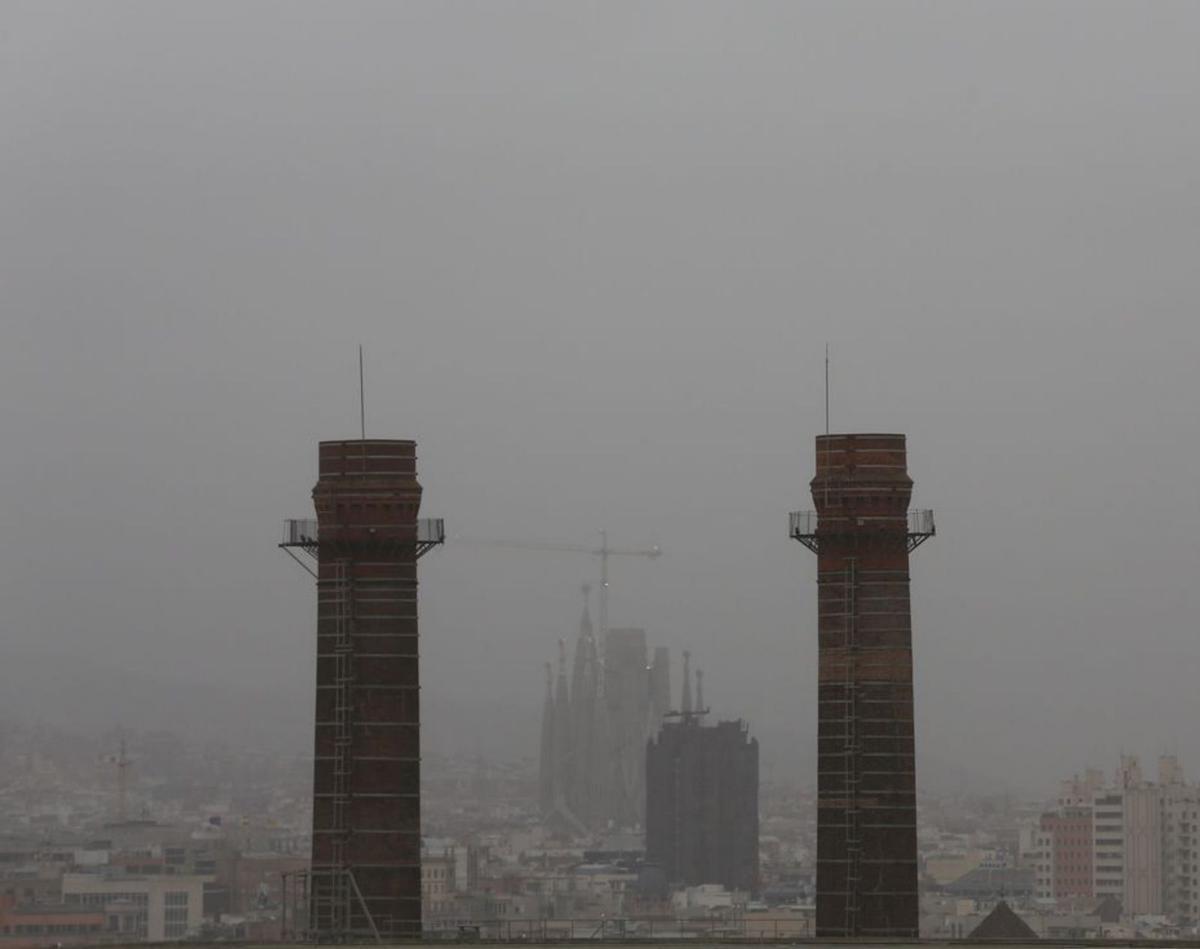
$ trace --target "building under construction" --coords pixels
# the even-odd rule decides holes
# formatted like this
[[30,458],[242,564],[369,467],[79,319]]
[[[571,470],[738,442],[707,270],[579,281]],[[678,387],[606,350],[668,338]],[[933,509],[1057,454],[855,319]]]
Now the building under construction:
[[909,553],[934,533],[932,511],[908,511],[913,483],[907,472],[905,435],[890,434],[820,435],[816,440],[816,475],[810,484],[815,510],[791,514],[790,535],[818,554],[818,815],[816,930],[817,937],[917,938],[919,920]]
[[363,439],[320,443],[319,478],[313,492],[316,520],[288,521],[282,546],[316,576],[318,596],[314,789],[311,870],[291,885],[291,932],[320,942],[421,936],[420,742],[417,559],[445,537],[441,520],[418,520],[422,489],[417,480],[415,441]]
[[691,886],[713,883],[744,893],[758,892],[758,742],[749,736],[745,722],[727,720],[711,726],[702,723],[703,707],[694,713],[680,713],[668,720],[646,749],[646,861],[658,867],[669,884]]

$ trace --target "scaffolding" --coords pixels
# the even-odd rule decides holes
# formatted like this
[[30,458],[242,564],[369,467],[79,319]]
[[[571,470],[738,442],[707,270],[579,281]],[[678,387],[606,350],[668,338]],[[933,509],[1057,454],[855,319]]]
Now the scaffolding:
[[845,906],[845,931],[847,935],[857,935],[858,897],[861,874],[861,850],[862,846],[859,807],[859,767],[856,608],[856,558],[849,557],[844,574],[843,607],[843,642],[846,654],[844,665],[845,713],[843,749],[845,764],[847,890],[849,894]]
[[[879,895],[875,865],[881,862],[878,854],[864,857],[864,834],[877,848],[881,828],[877,797],[894,793],[895,788],[878,789],[879,771],[870,761],[878,756],[880,703],[893,701],[880,695],[872,655],[878,648],[868,624],[860,638],[859,613],[871,622],[880,609],[878,585],[907,584],[907,573],[860,568],[858,556],[850,552],[860,543],[904,528],[906,552],[911,552],[936,532],[932,510],[914,510],[901,515],[860,517],[828,512],[819,522],[817,511],[798,511],[789,515],[789,536],[814,552],[835,556],[838,566],[819,573],[822,600],[831,608],[820,613],[820,629],[829,636],[830,660],[837,665],[823,682],[838,691],[827,700],[837,706],[839,719],[821,718],[827,743],[820,748],[821,772],[834,778],[826,803],[844,842],[844,853],[818,859],[818,873],[822,862],[837,863],[844,869],[844,885],[830,895],[844,900],[840,909],[841,930],[826,934],[853,938],[876,934],[870,901]],[[864,792],[864,780],[874,783]],[[847,548],[840,558],[835,552]]]
[[[318,523],[315,519],[289,519],[284,522],[282,541],[278,545],[317,580],[319,621],[332,637],[333,680],[331,755],[333,762],[328,790],[316,789],[314,808],[326,801],[330,814],[322,853],[314,836],[314,854],[321,857],[310,869],[284,874],[283,938],[299,941],[347,943],[368,941],[383,942],[381,932],[393,932],[394,920],[374,917],[355,877],[354,866],[348,862],[347,848],[350,832],[350,782],[353,764],[355,660],[355,581],[352,559],[325,560],[324,576],[314,567],[321,563]],[[418,519],[415,546],[416,560],[445,540],[443,518]]]
[[348,830],[347,815],[348,799],[347,784],[351,767],[351,709],[353,681],[353,620],[351,579],[347,560],[337,560],[331,566],[331,577],[318,583],[318,598],[325,601],[324,616],[334,630],[334,683],[331,785],[328,804],[330,811],[327,867],[320,868],[314,865],[310,894],[310,912],[313,927],[319,932],[329,932],[335,939],[350,929],[352,907],[350,903],[353,873],[346,865],[345,849]]
[[[371,940],[380,945],[383,939],[351,871],[343,869],[313,870],[282,872],[282,940],[287,941],[317,943],[355,943]],[[337,933],[321,930],[312,924],[315,902],[314,891],[338,885],[345,895],[345,906],[351,910],[357,905],[367,925],[363,928],[349,928]]]
[[[346,846],[350,830],[348,816],[350,800],[348,784],[352,768],[354,660],[353,570],[351,560],[341,559],[330,562],[325,579],[318,579],[319,618],[327,623],[333,637],[333,685],[330,787],[324,795],[318,788],[314,806],[319,806],[322,797],[328,802],[329,820],[320,845],[314,836],[314,856],[321,855],[310,869],[284,875],[283,926],[285,938],[311,942],[354,942],[369,938],[381,943],[380,931],[354,877],[354,868],[347,863]],[[293,529],[290,534],[295,546],[311,545],[315,556],[315,522],[306,522],[314,525],[309,534]],[[290,535],[285,527],[285,541]]]

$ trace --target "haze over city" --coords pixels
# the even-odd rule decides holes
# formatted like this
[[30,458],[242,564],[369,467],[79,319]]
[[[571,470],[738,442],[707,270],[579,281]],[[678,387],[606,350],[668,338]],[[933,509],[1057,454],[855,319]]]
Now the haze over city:
[[816,562],[787,537],[786,512],[808,506],[814,436],[824,431],[823,354],[830,344],[832,431],[906,432],[916,506],[936,508],[939,536],[912,560],[918,782],[934,790],[985,785],[1038,794],[1084,764],[1108,768],[1121,750],[1200,761],[1195,702],[1200,444],[1196,249],[1200,241],[1199,8],[1188,4],[349,4],[63,4],[7,3],[0,43],[0,255],[4,340],[0,350],[0,712],[84,732],[148,724],[307,754],[311,747],[314,619],[311,581],[275,547],[283,518],[311,516],[317,441],[359,435],[358,343],[364,344],[367,434],[417,440],[424,515],[445,517],[450,541],[421,563],[422,734],[428,750],[505,760],[536,756],[543,665],[578,628],[581,583],[598,581],[596,559],[472,544],[471,539],[595,544],[662,545],[662,558],[613,563],[610,625],[644,627],[653,643],[692,650],[714,712],[753,723],[765,774],[815,784]]

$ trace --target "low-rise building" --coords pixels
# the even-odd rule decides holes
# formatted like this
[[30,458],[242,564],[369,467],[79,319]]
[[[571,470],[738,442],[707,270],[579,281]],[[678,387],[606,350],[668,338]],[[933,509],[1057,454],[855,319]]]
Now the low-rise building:
[[203,919],[204,884],[211,881],[210,877],[178,875],[152,876],[128,876],[82,873],[67,873],[62,877],[62,898],[64,904],[102,910],[112,919],[120,918],[131,907],[133,928],[127,935],[149,941],[165,941],[181,939],[191,930],[198,928]]
[[94,943],[102,941],[109,935],[106,916],[103,910],[77,906],[53,905],[15,906],[7,900],[0,902],[0,944],[9,949],[28,946],[43,946],[47,944]]
[[427,921],[445,917],[453,909],[455,890],[455,858],[452,852],[441,856],[423,855],[421,863],[422,897],[422,914]]

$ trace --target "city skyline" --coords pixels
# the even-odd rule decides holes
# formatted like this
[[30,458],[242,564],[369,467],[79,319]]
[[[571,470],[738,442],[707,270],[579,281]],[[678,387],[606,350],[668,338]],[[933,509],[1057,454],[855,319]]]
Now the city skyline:
[[305,513],[319,440],[370,435],[417,439],[427,508],[449,519],[452,538],[422,577],[422,716],[426,749],[453,760],[534,761],[543,697],[540,667],[558,639],[575,637],[578,586],[598,573],[587,559],[476,547],[453,538],[593,547],[601,538],[665,556],[611,564],[608,628],[642,630],[653,645],[703,656],[720,716],[753,724],[765,786],[816,781],[816,564],[801,563],[780,521],[809,481],[811,439],[827,430],[908,432],[917,507],[938,506],[943,532],[912,566],[917,793],[1006,789],[1022,800],[1056,780],[1063,761],[1103,764],[1122,751],[1200,761],[1195,704],[1200,442],[1196,431],[1200,218],[1200,68],[1193,48],[1200,8],[1104,2],[844,5],[834,3],[563,7],[515,1],[479,9],[436,3],[323,5],[109,4],[12,3],[5,13],[0,248],[4,343],[0,348],[0,716],[96,733],[146,725],[253,748],[305,749],[314,713],[315,635],[309,583],[276,548],[281,521]]

